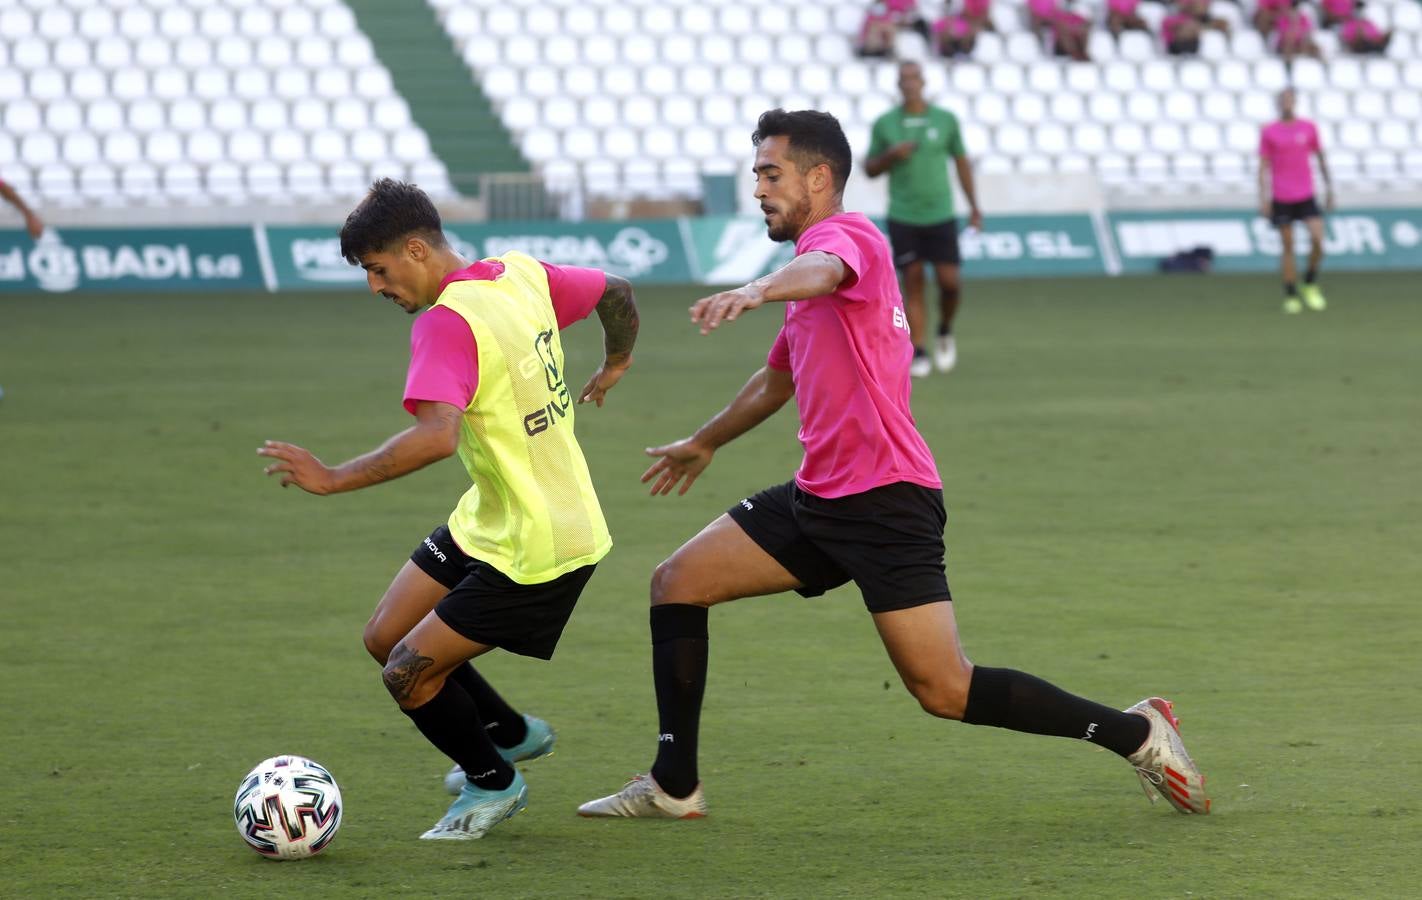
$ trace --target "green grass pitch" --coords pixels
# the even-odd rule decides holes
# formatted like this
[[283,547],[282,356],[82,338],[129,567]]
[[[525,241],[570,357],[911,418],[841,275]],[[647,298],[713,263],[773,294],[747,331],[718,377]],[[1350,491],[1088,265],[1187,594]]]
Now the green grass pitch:
[[[656,726],[649,673],[645,588],[653,566],[738,497],[790,475],[799,459],[791,410],[724,450],[687,497],[649,499],[639,481],[643,447],[682,436],[720,407],[761,362],[781,312],[765,309],[702,339],[685,320],[695,290],[642,288],[643,330],[633,372],[602,409],[579,408],[576,423],[618,545],[591,583],[552,664],[495,654],[481,666],[513,701],[559,728],[558,754],[529,766],[530,808],[480,842],[450,846],[415,839],[444,811],[443,761],[393,707],[360,643],[361,627],[392,574],[463,490],[453,461],[393,484],[338,497],[314,498],[264,478],[254,450],[265,437],[295,441],[333,463],[369,448],[410,421],[399,407],[409,320],[368,294],[0,298],[0,676],[5,696],[0,741],[0,893],[15,897],[665,897],[1395,897],[1414,893],[1422,805],[1413,782],[1422,760],[1418,697],[1422,567],[1422,314],[1414,275],[1331,276],[1329,312],[1285,318],[1272,277],[970,282],[959,326],[960,371],[915,383],[914,410],[945,477],[949,571],[967,651],[976,662],[1022,668],[1119,707],[1154,692],[1175,698],[1189,748],[1210,778],[1215,815],[1191,819],[1148,804],[1124,762],[1083,744],[931,720],[901,688],[852,587],[812,602],[791,595],[736,603],[714,611],[702,763],[712,817],[693,823],[581,821],[573,809],[650,764]],[[344,828],[326,855],[305,863],[269,863],[243,846],[230,821],[233,790],[251,764],[281,752],[308,754],[333,770],[347,800]],[[601,345],[595,321],[567,332],[569,383],[582,384]]]

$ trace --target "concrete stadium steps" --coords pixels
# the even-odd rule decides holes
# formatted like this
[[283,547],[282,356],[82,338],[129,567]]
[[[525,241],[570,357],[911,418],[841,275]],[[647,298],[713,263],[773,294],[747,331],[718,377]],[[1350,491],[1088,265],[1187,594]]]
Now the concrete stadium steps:
[[480,173],[528,171],[528,164],[513,143],[498,114],[462,62],[430,6],[422,0],[346,0],[363,32],[372,40],[377,57],[389,70],[395,85],[410,107],[412,117],[425,131],[435,154],[443,161],[457,190],[466,195],[476,195]]

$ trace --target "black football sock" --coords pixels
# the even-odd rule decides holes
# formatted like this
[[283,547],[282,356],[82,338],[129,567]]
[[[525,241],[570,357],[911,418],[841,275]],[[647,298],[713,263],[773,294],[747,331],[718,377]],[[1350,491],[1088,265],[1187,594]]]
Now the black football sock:
[[447,678],[442,688],[433,698],[417,708],[402,710],[432,744],[462,768],[469,780],[479,787],[488,790],[502,790],[512,783],[515,771],[500,755],[484,729],[474,702],[459,684]]
[[1284,282],[1283,287],[1286,298],[1295,297],[1297,296],[1297,288],[1295,282]]
[[659,716],[658,752],[651,775],[666,793],[679,798],[689,796],[698,785],[697,744],[700,711],[705,687],[708,659],[708,611],[706,607],[684,604],[666,604],[651,607],[650,618],[653,648],[653,673]]
[[527,735],[527,725],[522,716],[505,701],[470,663],[465,663],[452,671],[448,677],[460,685],[473,701],[483,722],[483,726],[496,746],[503,748],[511,748],[523,741]]
[[1304,282],[1307,284],[1314,284],[1316,280],[1318,272],[1316,268],[1310,268],[1305,271]]
[[963,721],[968,724],[993,726],[1023,732],[1086,739],[1126,758],[1140,748],[1149,734],[1149,722],[1142,716],[1117,710],[1068,693],[1039,678],[1016,670],[977,666],[973,672]]

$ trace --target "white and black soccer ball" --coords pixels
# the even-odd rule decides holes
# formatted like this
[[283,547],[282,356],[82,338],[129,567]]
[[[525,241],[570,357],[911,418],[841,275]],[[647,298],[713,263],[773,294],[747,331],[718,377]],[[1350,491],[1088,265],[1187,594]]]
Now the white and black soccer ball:
[[237,829],[248,845],[264,856],[275,859],[301,859],[315,855],[327,847],[338,831],[342,816],[342,800],[340,790],[329,771],[314,761],[300,756],[284,755],[261,761],[239,784],[234,803],[234,818]]

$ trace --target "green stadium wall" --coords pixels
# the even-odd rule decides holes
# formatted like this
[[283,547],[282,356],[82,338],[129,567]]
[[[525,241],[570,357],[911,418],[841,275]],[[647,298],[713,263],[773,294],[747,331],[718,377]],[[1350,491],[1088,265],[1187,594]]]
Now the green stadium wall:
[[[0,293],[39,292],[227,289],[292,290],[362,288],[364,272],[340,259],[335,226],[256,226],[243,227],[121,228],[51,230],[34,243],[20,230],[0,230]],[[1189,211],[990,217],[983,231],[964,233],[961,242],[966,278],[1139,274],[1157,271],[1158,261],[1178,251],[1205,244],[1214,250],[1216,272],[1269,272],[1277,268],[1278,233],[1252,211]],[[517,249],[554,263],[596,267],[647,283],[741,284],[785,263],[793,248],[767,240],[762,221],[753,215],[637,221],[446,223],[446,231],[461,253],[474,259]],[[1329,270],[1422,269],[1422,208],[1377,208],[1340,211],[1327,218],[1326,244]]]

